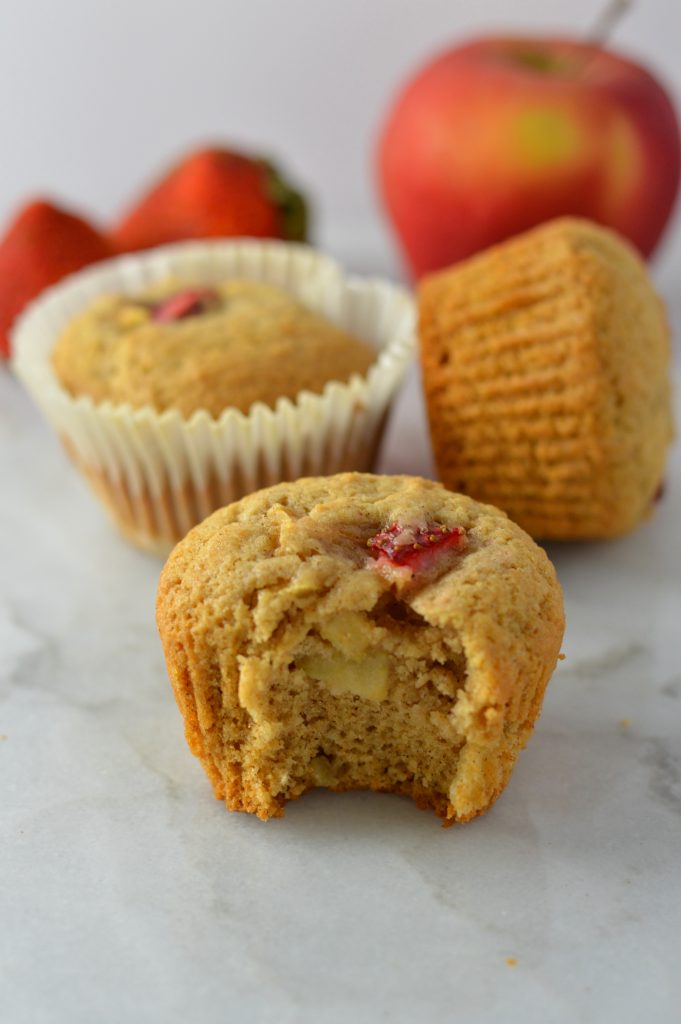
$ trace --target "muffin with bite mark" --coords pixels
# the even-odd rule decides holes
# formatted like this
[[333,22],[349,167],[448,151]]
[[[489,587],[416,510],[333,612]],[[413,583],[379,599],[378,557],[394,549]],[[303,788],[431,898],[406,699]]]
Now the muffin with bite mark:
[[564,624],[561,590],[546,554],[502,512],[420,478],[341,474],[333,477],[305,479],[262,490],[212,514],[177,545],[161,573],[157,601],[157,619],[169,672],[192,752],[200,759],[217,795],[232,810],[246,811],[265,819],[283,814],[285,803],[317,785],[335,790],[368,789],[407,795],[449,823],[467,820],[487,810],[505,787],[519,752],[529,739],[560,650]]

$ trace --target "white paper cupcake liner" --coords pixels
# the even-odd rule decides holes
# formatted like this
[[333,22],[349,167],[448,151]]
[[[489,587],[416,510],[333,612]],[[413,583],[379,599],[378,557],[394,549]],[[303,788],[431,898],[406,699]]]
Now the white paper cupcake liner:
[[[243,241],[187,243],[114,259],[73,275],[42,295],[20,319],[13,333],[13,367],[126,537],[138,546],[164,554],[194,525],[215,509],[255,490],[288,479],[372,468],[389,405],[415,349],[415,314],[408,292],[386,281],[346,276],[334,261],[301,244]],[[59,383],[51,364],[51,352],[65,325],[97,296],[108,293],[139,294],[160,281],[176,277],[188,285],[213,283],[240,276],[283,286],[309,307],[378,348],[377,359],[365,376],[354,375],[347,383],[329,382],[320,395],[302,391],[294,400],[280,398],[274,408],[256,402],[246,414],[229,407],[217,419],[200,410],[187,419],[174,409],[159,413],[149,407],[96,403],[89,397],[73,398]]]

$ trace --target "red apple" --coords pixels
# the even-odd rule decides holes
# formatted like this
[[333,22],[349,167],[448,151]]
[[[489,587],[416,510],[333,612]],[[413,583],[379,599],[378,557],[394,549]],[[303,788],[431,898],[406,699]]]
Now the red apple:
[[547,219],[566,214],[585,216],[611,227],[630,239],[646,257],[652,253],[671,213],[679,183],[681,149],[678,122],[670,97],[647,70],[623,57],[588,44],[561,39],[499,37],[479,40],[446,52],[420,71],[398,96],[385,125],[379,145],[379,172],[384,201],[415,277],[457,261]]

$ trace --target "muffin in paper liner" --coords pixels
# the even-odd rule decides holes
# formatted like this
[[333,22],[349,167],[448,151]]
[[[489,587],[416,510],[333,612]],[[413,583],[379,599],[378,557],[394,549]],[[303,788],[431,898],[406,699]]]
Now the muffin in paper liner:
[[[386,281],[344,275],[336,261],[303,245],[243,240],[224,242],[184,243],[108,261],[73,275],[44,293],[19,320],[13,335],[13,367],[124,536],[137,546],[164,555],[194,525],[215,509],[256,490],[281,481],[372,468],[390,404],[415,349],[415,314],[412,299],[404,289]],[[185,419],[178,410],[96,403],[88,396],[73,397],[60,383],[50,362],[53,347],[68,322],[101,294],[136,295],[165,280],[177,278],[187,285],[209,285],[237,276],[279,285],[328,320],[376,347],[378,357],[364,376],[354,375],[345,383],[330,381],[319,395],[302,390],[293,401],[282,396],[272,408],[256,401],[247,414],[229,407],[217,419],[202,409]]]

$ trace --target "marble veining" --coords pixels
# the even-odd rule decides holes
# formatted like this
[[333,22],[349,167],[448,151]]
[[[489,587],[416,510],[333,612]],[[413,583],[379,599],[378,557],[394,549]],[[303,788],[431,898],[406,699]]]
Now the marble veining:
[[677,741],[674,747],[669,741],[654,738],[647,740],[642,760],[650,770],[649,786],[652,797],[658,800],[670,811],[681,817],[681,740]]
[[677,700],[681,695],[681,675],[675,676],[668,682],[663,685],[660,690],[661,694],[673,700]]

